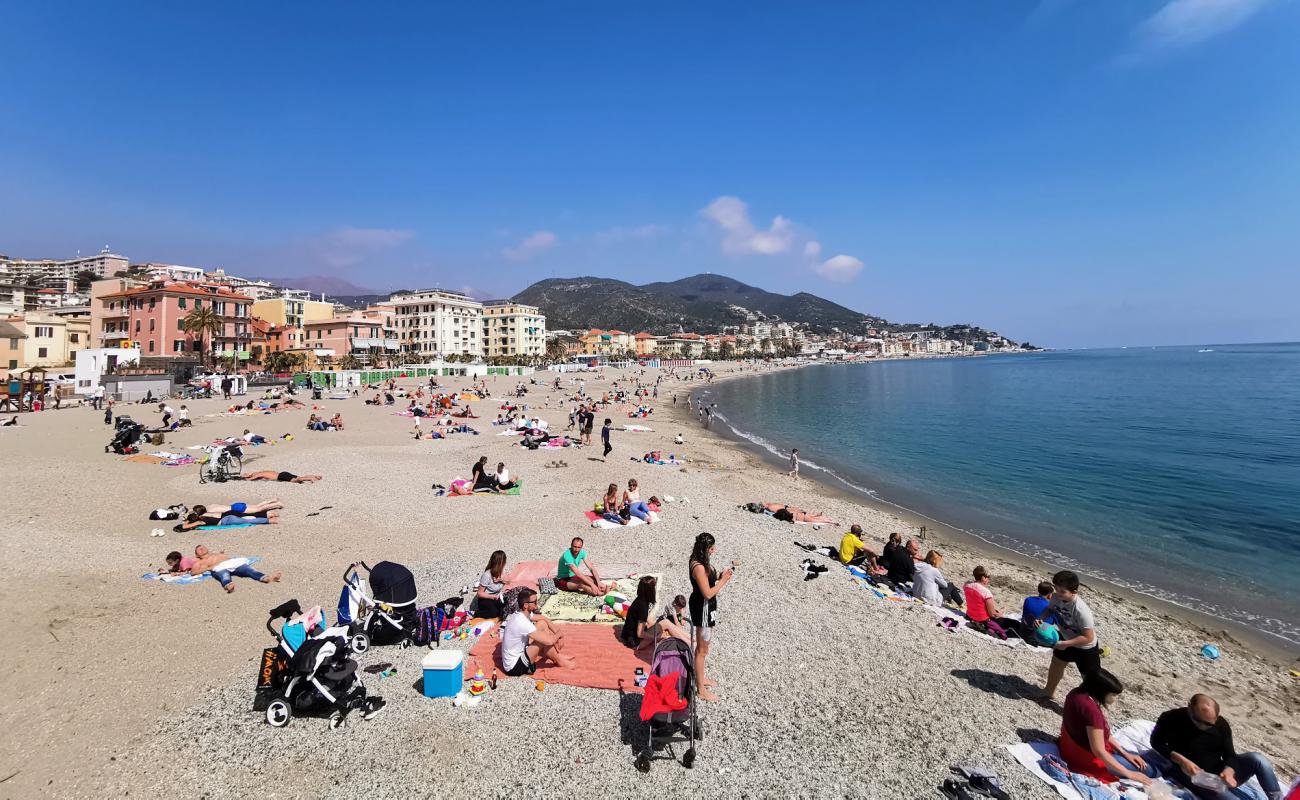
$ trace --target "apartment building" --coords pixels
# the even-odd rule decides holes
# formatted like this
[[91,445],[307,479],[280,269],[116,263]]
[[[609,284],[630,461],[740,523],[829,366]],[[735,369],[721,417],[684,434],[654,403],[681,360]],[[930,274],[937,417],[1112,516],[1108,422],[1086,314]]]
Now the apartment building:
[[[203,349],[213,352],[246,352],[251,344],[251,298],[218,286],[162,280],[96,297],[102,329],[100,347],[119,347],[124,342],[131,342],[139,348],[143,357],[198,358]],[[184,320],[190,311],[208,307],[222,319],[220,332],[199,337],[184,330]],[[92,316],[97,312],[92,306]]]
[[330,320],[335,316],[333,303],[314,301],[306,298],[294,290],[283,290],[280,297],[253,301],[252,314],[277,326],[304,327],[306,323]]
[[309,322],[304,324],[304,347],[315,350],[318,355],[329,355],[337,357],[352,355],[364,364],[371,364],[380,359],[386,359],[400,350],[399,340],[391,319],[382,314],[368,311],[353,311],[348,314],[326,320]]
[[55,314],[48,311],[29,311],[22,314],[8,317],[5,321],[10,327],[18,331],[21,337],[17,343],[9,341],[9,350],[17,354],[8,356],[5,362],[17,360],[17,368],[38,367],[55,367],[73,363],[75,351],[86,348],[89,337],[89,318]]
[[483,355],[487,357],[541,357],[545,352],[546,330],[546,319],[538,307],[518,303],[508,300],[487,301],[483,305],[483,338],[482,343]]
[[427,289],[394,294],[389,301],[395,309],[395,325],[399,341],[404,351],[435,357],[457,354],[483,356],[483,304],[461,293],[438,289]]
[[113,276],[117,272],[127,270],[129,265],[126,257],[111,253],[106,249],[96,255],[63,260],[45,259],[21,259],[0,255],[0,282],[21,284],[63,290],[68,280],[74,281],[81,272],[91,271],[101,278]]
[[25,341],[27,334],[18,326],[6,319],[0,318],[0,369],[15,372],[26,368],[25,355]]

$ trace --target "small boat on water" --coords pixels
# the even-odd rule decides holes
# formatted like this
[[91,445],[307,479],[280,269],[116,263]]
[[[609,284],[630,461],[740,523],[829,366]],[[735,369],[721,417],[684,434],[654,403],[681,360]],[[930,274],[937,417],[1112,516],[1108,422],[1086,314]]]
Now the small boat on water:
[[1207,348],[1202,348],[1204,349],[1200,349],[1196,352],[1200,353],[1204,353],[1215,352],[1213,349]]

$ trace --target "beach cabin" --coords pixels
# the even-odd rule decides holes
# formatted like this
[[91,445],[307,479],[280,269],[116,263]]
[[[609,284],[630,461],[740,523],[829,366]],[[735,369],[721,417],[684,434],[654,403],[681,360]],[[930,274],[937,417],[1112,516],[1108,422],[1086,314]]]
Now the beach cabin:
[[76,351],[74,377],[76,395],[90,395],[100,383],[103,376],[115,370],[119,365],[124,366],[138,363],[140,358],[140,350],[136,348],[99,348]]

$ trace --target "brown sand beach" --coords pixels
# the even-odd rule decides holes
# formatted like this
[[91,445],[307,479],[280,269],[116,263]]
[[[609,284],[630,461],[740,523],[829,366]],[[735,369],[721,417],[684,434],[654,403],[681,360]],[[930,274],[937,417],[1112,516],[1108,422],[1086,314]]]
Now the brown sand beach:
[[[755,454],[703,427],[684,411],[685,395],[698,384],[665,382],[648,421],[606,410],[615,423],[614,452],[602,462],[599,447],[528,451],[490,426],[500,402],[473,402],[481,435],[414,441],[411,420],[354,399],[317,401],[322,417],[341,412],[347,425],[338,433],[303,430],[310,409],[258,416],[223,416],[221,399],[189,402],[194,427],[168,434],[164,450],[175,452],[250,428],[276,442],[249,449],[245,469],[324,475],[319,483],[198,484],[196,467],[132,463],[102,451],[111,434],[98,411],[76,408],[23,416],[20,427],[0,431],[6,466],[0,508],[7,523],[0,552],[14,653],[1,681],[0,797],[208,796],[379,797],[553,796],[581,791],[604,795],[932,797],[953,763],[996,769],[1016,799],[1056,796],[1011,760],[999,745],[1057,736],[1060,715],[1030,699],[1047,672],[1047,654],[947,633],[926,609],[878,600],[834,565],[816,580],[804,582],[796,540],[833,546],[850,523],[861,524],[874,547],[912,521],[809,480],[795,481]],[[701,530],[716,536],[718,563],[741,562],[734,581],[718,596],[721,615],[709,664],[722,699],[700,707],[706,735],[694,770],[659,761],[648,775],[634,770],[631,743],[641,732],[636,699],[611,691],[506,680],[473,710],[422,697],[417,687],[422,649],[377,648],[359,658],[362,666],[390,660],[398,674],[363,679],[390,703],[381,716],[330,732],[323,720],[304,718],[276,731],[251,706],[267,610],[292,597],[332,612],[349,562],[392,559],[414,570],[424,606],[475,582],[492,550],[505,549],[511,563],[557,558],[574,535],[584,536],[593,562],[664,575],[659,600],[687,590],[687,557]],[[1110,719],[1151,719],[1200,690],[1215,695],[1233,724],[1238,748],[1266,752],[1285,780],[1300,772],[1300,682],[1278,653],[1208,627],[1207,620],[1084,577],[1109,669],[1127,685]],[[932,526],[925,545],[943,551],[948,578],[963,582],[977,563],[989,568],[1000,604],[1013,608],[1052,569]],[[238,580],[228,596],[212,581],[176,587],[139,579],[170,550],[192,551],[196,544],[261,558],[258,569],[284,572],[282,584]],[[147,514],[164,505],[276,499],[284,501],[280,524],[218,532],[176,533]],[[583,515],[611,481],[622,484],[638,478],[644,495],[674,496],[658,525],[592,530]],[[480,454],[526,480],[520,496],[439,499],[429,485],[467,476]],[[827,512],[839,525],[793,526],[738,508],[749,501],[776,501]],[[524,401],[555,430],[565,426],[572,387],[553,392],[540,372]],[[681,466],[656,466],[628,460],[656,448],[688,457]],[[621,372],[609,369],[602,377],[585,376],[587,393],[598,397]],[[1202,658],[1199,648],[1211,637],[1224,648],[1218,662]],[[159,416],[150,406],[118,408],[151,425]],[[497,377],[491,396],[500,397],[517,379]],[[621,432],[619,425],[644,422],[653,432]]]

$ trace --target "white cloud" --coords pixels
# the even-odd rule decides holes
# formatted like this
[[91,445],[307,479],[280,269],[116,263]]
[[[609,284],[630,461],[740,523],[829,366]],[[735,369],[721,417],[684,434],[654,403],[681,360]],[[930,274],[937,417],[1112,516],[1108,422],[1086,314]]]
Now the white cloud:
[[557,236],[549,231],[537,231],[526,237],[516,246],[504,248],[501,252],[506,259],[514,261],[525,261],[548,249],[556,244]]
[[364,228],[346,227],[327,234],[316,242],[315,249],[319,258],[331,267],[338,268],[353,266],[362,262],[367,256],[376,252],[397,247],[414,237],[414,231],[402,229]]
[[711,222],[722,235],[722,251],[728,255],[773,255],[789,251],[795,240],[795,230],[791,221],[781,216],[776,216],[766,230],[758,230],[749,217],[747,204],[736,196],[721,196],[714,200],[699,213]]
[[1141,24],[1137,32],[1141,52],[1149,52],[1193,46],[1240,25],[1272,0],[1171,0]]
[[852,256],[842,254],[834,256],[812,268],[815,273],[828,280],[835,282],[849,282],[860,273],[864,266],[862,261]]
[[810,240],[804,244],[804,255],[809,258],[814,259],[819,257],[822,249],[820,243],[814,240]]

